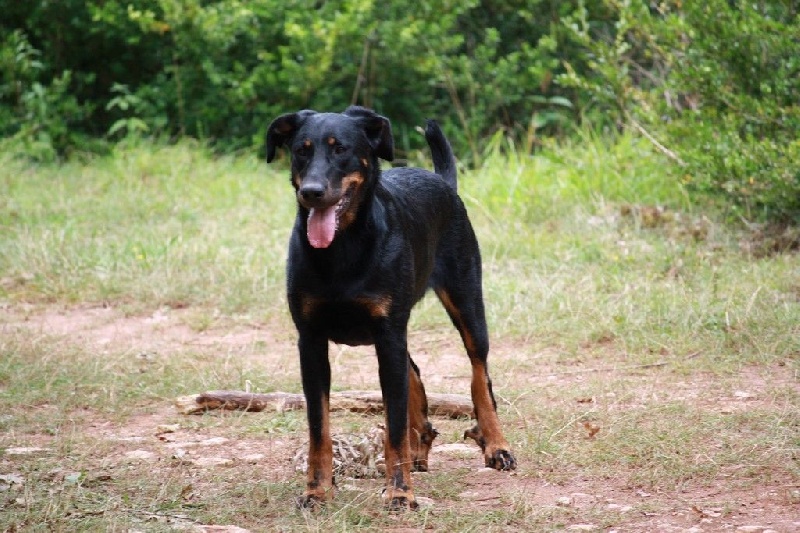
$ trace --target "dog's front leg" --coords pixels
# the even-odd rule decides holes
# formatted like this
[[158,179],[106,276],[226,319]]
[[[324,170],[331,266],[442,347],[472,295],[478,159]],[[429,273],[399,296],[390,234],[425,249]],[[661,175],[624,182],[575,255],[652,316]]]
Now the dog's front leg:
[[299,346],[302,383],[305,396],[309,429],[309,446],[306,490],[297,503],[302,507],[310,507],[319,502],[325,501],[333,495],[333,477],[332,468],[333,454],[329,420],[329,397],[331,378],[330,366],[328,356],[328,341],[326,337],[313,332],[300,330]]
[[379,376],[385,410],[386,430],[384,451],[386,467],[386,487],[383,498],[390,510],[399,510],[405,508],[415,509],[417,505],[412,491],[411,472],[411,456],[408,432],[408,415],[409,359],[407,353],[406,334],[404,329],[400,331],[384,331],[377,335],[375,343],[379,366]]

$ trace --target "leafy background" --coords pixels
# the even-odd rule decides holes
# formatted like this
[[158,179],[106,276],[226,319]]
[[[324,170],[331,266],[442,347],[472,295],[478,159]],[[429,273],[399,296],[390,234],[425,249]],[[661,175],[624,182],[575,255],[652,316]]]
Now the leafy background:
[[428,116],[440,119],[467,165],[479,166],[498,135],[525,154],[544,148],[550,138],[581,137],[587,130],[611,137],[628,128],[647,138],[673,162],[673,176],[699,201],[713,200],[733,219],[787,226],[800,223],[800,55],[796,54],[800,31],[798,1],[747,2],[712,0],[707,2],[591,0],[557,2],[541,0],[430,0],[412,8],[398,0],[287,1],[263,0],[90,0],[32,1],[0,0],[0,132],[4,148],[40,162],[107,150],[114,143],[144,136],[170,141],[188,136],[203,140],[219,152],[260,149],[267,124],[279,113],[302,108],[337,110],[355,102],[371,107],[392,118],[401,156],[412,157],[422,141],[412,130]]

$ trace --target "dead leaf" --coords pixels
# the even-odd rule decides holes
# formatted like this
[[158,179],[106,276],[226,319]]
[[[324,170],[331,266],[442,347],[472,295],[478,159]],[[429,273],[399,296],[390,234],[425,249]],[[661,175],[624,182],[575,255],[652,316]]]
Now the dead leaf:
[[583,427],[587,430],[588,434],[588,438],[592,440],[600,430],[600,426],[595,425],[588,421],[583,421]]
[[697,514],[699,518],[716,518],[721,516],[721,511],[714,509],[709,509],[705,510],[701,509],[694,504],[691,508],[692,511]]
[[168,433],[174,433],[180,431],[180,424],[162,424],[158,425],[156,434],[157,436],[162,435]]
[[188,501],[192,499],[194,495],[193,492],[193,488],[192,484],[188,484],[182,488],[180,495],[180,499],[186,501]]

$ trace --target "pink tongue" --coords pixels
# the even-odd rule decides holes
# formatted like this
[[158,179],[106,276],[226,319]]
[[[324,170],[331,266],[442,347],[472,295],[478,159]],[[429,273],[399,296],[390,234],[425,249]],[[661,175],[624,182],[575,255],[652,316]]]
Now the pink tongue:
[[307,236],[311,245],[316,248],[327,248],[331,243],[334,237],[336,229],[336,205],[322,209],[311,208],[307,222]]

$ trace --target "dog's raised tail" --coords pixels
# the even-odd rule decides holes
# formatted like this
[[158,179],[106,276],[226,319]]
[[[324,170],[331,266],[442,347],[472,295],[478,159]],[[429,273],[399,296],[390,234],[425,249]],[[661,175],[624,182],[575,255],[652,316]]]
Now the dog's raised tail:
[[426,125],[425,136],[431,150],[434,169],[435,173],[439,174],[454,190],[457,190],[457,169],[455,157],[449,142],[440,128],[436,121],[429,119]]

